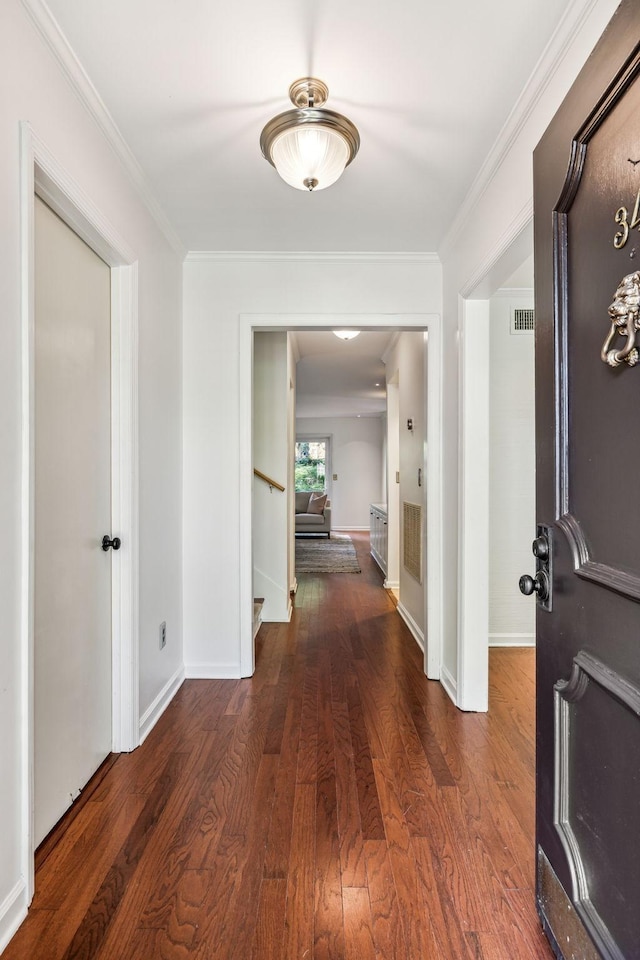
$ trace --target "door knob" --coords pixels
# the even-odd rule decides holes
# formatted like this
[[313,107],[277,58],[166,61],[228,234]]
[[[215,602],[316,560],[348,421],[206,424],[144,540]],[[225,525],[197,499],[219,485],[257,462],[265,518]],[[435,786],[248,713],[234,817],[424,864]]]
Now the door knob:
[[519,581],[519,588],[522,594],[529,596],[535,593],[539,600],[544,601],[548,600],[549,596],[549,580],[547,574],[543,571],[538,571],[534,577],[527,575],[523,575]]
[[105,534],[102,539],[102,550],[106,552],[111,548],[116,551],[120,549],[121,545],[121,540],[117,537],[110,539],[108,535]]

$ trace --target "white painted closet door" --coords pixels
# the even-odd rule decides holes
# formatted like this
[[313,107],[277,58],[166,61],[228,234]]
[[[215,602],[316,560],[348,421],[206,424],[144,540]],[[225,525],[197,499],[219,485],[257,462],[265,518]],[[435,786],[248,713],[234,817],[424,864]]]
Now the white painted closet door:
[[35,199],[35,712],[35,840],[37,845],[53,827],[111,749],[111,553],[101,550],[102,535],[111,534],[110,391],[110,268],[39,199]]

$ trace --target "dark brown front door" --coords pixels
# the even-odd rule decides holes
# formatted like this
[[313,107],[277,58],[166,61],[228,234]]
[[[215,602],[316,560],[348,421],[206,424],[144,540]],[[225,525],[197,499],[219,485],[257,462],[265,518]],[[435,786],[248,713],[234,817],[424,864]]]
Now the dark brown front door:
[[538,612],[537,831],[539,912],[559,956],[573,960],[640,958],[640,362],[640,214],[640,44],[640,3],[623,3],[536,150],[534,158],[535,205],[537,490],[538,534],[535,565]]

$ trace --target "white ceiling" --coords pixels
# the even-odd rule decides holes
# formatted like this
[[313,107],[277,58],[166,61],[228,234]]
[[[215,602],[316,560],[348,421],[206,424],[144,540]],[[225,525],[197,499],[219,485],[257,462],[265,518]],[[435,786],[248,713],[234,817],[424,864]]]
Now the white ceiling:
[[[435,0],[269,0],[108,0],[47,0],[48,6],[143,171],[151,191],[186,250],[239,251],[339,251],[436,252],[488,152],[570,0],[462,0],[456,4]],[[328,108],[345,113],[360,129],[361,151],[337,184],[322,192],[308,194],[288,187],[259,153],[260,130],[271,117],[291,107],[286,93],[292,81],[304,75],[316,75],[330,86]],[[366,332],[346,344],[329,333],[296,333],[301,360],[298,364],[298,416],[378,416],[385,408],[383,356],[391,334]]]
[[[107,0],[47,0],[50,9],[146,175],[150,188],[188,250],[436,251],[470,185],[570,0],[463,0],[457,4],[440,0],[269,0]],[[309,194],[287,187],[261,155],[258,142],[261,129],[273,115],[291,107],[286,94],[291,81],[307,74],[319,76],[330,88],[328,107],[345,113],[361,130],[361,151],[339,182],[325,191]]]
[[296,414],[297,418],[320,417],[362,417],[379,416],[386,410],[385,368],[382,359],[395,333],[362,331],[357,338],[347,341],[340,340],[331,332],[298,332],[293,335],[299,357],[296,374]]

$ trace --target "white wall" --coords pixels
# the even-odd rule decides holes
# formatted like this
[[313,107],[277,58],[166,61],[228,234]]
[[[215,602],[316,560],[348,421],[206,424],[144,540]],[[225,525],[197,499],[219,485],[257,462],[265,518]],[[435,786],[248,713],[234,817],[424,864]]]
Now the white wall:
[[[29,864],[20,858],[25,832],[22,789],[24,765],[21,749],[23,693],[20,628],[21,382],[20,121],[29,121],[34,132],[139,258],[139,310],[140,342],[139,385],[140,485],[140,711],[143,715],[167,682],[182,669],[181,540],[182,411],[181,406],[181,260],[144,207],[110,146],[77,97],[18,0],[4,0],[0,5],[0,203],[3,224],[0,233],[0,402],[0,607],[3,612],[3,629],[0,635],[0,728],[4,731],[0,741],[0,948],[25,909],[25,873]],[[164,619],[168,626],[167,648],[160,653],[157,628]]]
[[322,258],[306,263],[304,270],[296,260],[267,255],[242,259],[220,256],[188,258],[185,265],[184,338],[185,469],[184,480],[184,624],[187,671],[190,663],[208,664],[212,676],[238,676],[240,669],[240,604],[238,570],[239,489],[240,469],[239,436],[239,315],[255,313],[280,314],[330,314],[347,315],[372,313],[439,313],[441,289],[440,264],[408,258],[406,262],[390,257],[388,261],[373,257]]
[[369,503],[381,501],[382,495],[381,483],[382,467],[382,422],[380,417],[345,417],[341,418],[296,418],[296,433],[298,437],[305,435],[323,435],[331,437],[331,474],[337,474],[338,479],[331,482],[331,525],[334,530],[369,530]]
[[284,486],[284,492],[271,488],[261,479],[253,477],[253,533],[254,597],[264,597],[262,620],[281,622],[290,618],[289,570],[289,503],[288,496],[291,455],[289,447],[289,379],[287,334],[283,332],[256,332],[254,336],[253,381],[253,443],[254,467]]
[[490,300],[490,470],[489,535],[489,638],[492,645],[530,645],[535,642],[535,604],[518,590],[518,577],[532,569],[531,543],[535,536],[535,428],[534,405],[534,333],[510,334],[511,312],[516,308],[533,310],[533,291],[502,289]]
[[[399,530],[389,530],[389,542],[398,544],[398,609],[410,625],[419,642],[424,648],[426,569],[423,565],[421,584],[405,569],[403,561],[403,538],[402,531],[404,502],[423,505],[423,537],[426,536],[425,442],[427,433],[427,420],[425,366],[425,334],[420,332],[403,332],[386,358],[386,377],[397,389],[397,438],[393,437],[389,447],[394,448],[396,442],[400,477],[398,494],[399,506],[397,518]],[[394,511],[390,511],[388,519],[393,526]],[[407,424],[409,417],[413,422],[413,429],[409,431]],[[418,470],[422,471],[422,486],[418,482]]]
[[395,590],[399,590],[400,544],[400,485],[398,481],[400,466],[400,422],[399,399],[399,373],[389,374],[387,365],[386,376],[392,378],[386,380],[387,404],[386,431],[386,466],[387,476],[386,487],[387,493],[386,498],[388,517],[387,542],[387,586]]

